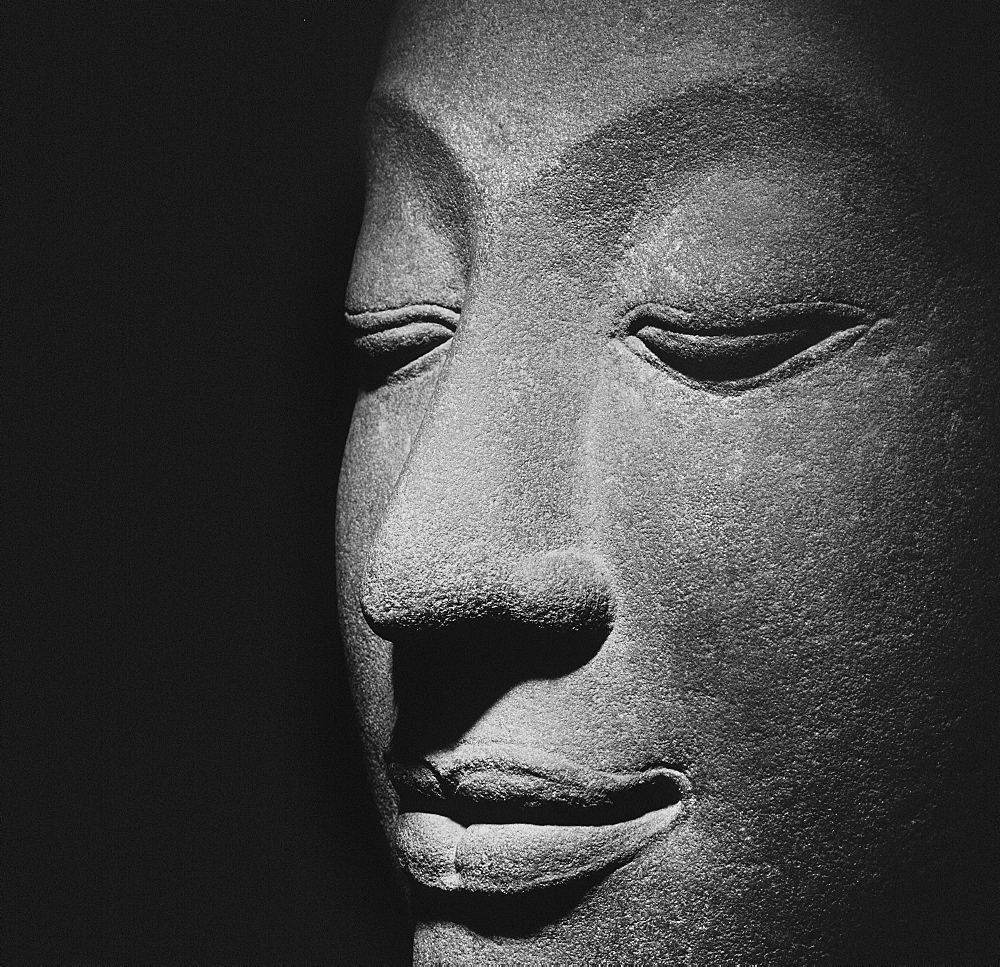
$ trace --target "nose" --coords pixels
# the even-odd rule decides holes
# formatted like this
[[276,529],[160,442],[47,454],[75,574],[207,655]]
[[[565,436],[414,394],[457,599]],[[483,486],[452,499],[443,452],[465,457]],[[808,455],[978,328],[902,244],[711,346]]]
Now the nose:
[[592,551],[576,547],[553,549],[509,560],[499,553],[492,553],[488,542],[447,550],[439,555],[429,546],[420,554],[404,554],[399,546],[383,540],[372,558],[363,587],[361,602],[366,621],[379,636],[398,643],[428,632],[454,632],[478,625],[530,628],[557,636],[606,637],[612,628],[614,607],[607,575]]
[[445,371],[441,375],[408,458],[376,532],[361,585],[360,604],[367,622],[378,635],[398,646],[442,647],[442,641],[463,639],[465,651],[496,647],[511,654],[511,640],[532,641],[538,649],[561,653],[565,664],[592,654],[613,628],[615,605],[609,573],[602,561],[588,508],[586,418],[593,379],[577,371],[588,354],[555,341],[526,349],[514,326],[480,325],[463,317],[465,333],[460,332]]

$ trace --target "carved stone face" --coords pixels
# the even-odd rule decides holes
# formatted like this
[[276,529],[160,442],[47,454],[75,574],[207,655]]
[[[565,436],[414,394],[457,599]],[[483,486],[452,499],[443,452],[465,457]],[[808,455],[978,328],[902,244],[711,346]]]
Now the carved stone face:
[[410,4],[401,11],[372,101],[372,179],[346,307],[364,370],[339,495],[339,576],[345,643],[372,781],[392,846],[413,892],[417,962],[786,963],[932,950],[984,858],[995,632],[997,421],[995,252],[984,252],[973,184],[948,170],[947,136],[893,26],[855,18],[835,3],[454,1]]

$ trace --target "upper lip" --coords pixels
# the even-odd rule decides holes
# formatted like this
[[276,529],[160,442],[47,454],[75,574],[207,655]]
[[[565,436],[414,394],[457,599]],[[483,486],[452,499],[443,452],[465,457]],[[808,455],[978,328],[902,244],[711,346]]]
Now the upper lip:
[[590,768],[556,753],[517,745],[491,744],[460,747],[452,751],[434,754],[408,764],[388,759],[389,776],[400,797],[400,812],[439,813],[464,826],[493,823],[527,823],[541,825],[603,825],[623,822],[679,802],[689,791],[689,782],[682,771],[663,764],[634,772],[618,772]]

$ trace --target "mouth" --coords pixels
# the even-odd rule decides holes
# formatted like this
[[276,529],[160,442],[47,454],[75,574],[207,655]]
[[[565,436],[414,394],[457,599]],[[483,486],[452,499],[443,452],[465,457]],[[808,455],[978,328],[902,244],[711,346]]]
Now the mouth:
[[389,761],[389,775],[401,799],[393,843],[401,865],[417,883],[435,890],[481,894],[521,894],[604,874],[629,862],[682,818],[691,784],[682,771],[662,765],[631,774],[592,770],[561,756],[519,746],[491,745],[461,748],[408,764]]

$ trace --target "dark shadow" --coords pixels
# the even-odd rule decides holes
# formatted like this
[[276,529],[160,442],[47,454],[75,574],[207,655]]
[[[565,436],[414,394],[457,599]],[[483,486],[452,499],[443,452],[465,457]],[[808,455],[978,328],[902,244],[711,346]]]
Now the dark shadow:
[[393,679],[398,711],[392,747],[392,758],[406,762],[454,745],[502,696],[524,680],[560,678],[587,663],[598,653],[608,633],[607,627],[560,632],[517,622],[489,622],[474,619],[418,636],[422,639],[395,641]]
[[602,872],[575,882],[525,894],[508,896],[449,893],[418,887],[413,892],[413,909],[419,921],[440,921],[460,923],[486,937],[527,937],[568,915],[609,871]]

